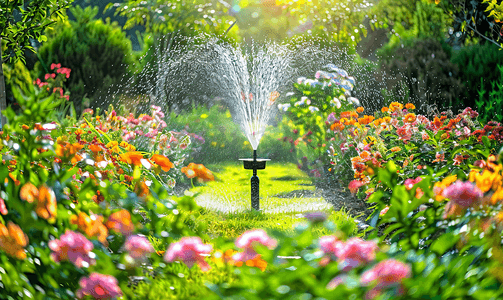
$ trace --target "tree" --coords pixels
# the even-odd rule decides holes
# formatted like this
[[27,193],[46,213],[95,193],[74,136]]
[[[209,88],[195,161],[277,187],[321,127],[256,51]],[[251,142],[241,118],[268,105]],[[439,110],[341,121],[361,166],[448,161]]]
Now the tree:
[[[24,50],[36,51],[32,45],[32,39],[42,43],[47,39],[43,30],[59,19],[65,18],[65,10],[74,0],[0,0],[0,44],[4,41],[8,50],[3,54],[0,46],[0,52],[1,62],[22,60],[24,62]],[[0,62],[0,111],[6,110],[6,100],[5,81],[2,64]],[[6,118],[1,114],[1,125],[5,124]]]

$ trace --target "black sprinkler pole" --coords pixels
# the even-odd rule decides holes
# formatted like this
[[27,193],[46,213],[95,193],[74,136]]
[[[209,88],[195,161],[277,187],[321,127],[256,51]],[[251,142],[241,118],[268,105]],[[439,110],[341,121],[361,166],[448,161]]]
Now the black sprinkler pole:
[[261,170],[265,169],[266,161],[269,161],[270,159],[257,158],[257,151],[253,149],[253,158],[249,158],[241,159],[244,164],[244,169],[249,169],[253,170],[253,175],[251,178],[251,208],[258,211],[260,208],[259,185],[259,179],[257,175],[257,170]]
[[252,208],[258,211],[260,206],[259,201],[260,203],[259,196],[259,179],[257,175],[257,154],[256,150],[253,150],[253,175],[251,178],[251,204]]

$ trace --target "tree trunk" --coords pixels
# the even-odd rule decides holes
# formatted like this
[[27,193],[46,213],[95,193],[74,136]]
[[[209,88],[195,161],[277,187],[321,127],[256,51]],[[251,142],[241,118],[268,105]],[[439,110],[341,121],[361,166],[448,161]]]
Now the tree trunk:
[[[6,91],[5,86],[5,79],[3,71],[3,66],[2,61],[3,63],[2,54],[2,50],[1,48],[2,40],[0,37],[0,113],[4,111],[7,107]],[[2,113],[0,119],[1,120],[0,124],[0,128],[4,128],[3,127],[6,123],[6,118]]]

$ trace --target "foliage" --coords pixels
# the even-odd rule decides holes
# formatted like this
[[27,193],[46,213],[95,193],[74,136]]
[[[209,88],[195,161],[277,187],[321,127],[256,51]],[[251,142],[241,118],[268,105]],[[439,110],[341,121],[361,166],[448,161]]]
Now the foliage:
[[18,105],[15,102],[12,92],[13,86],[20,86],[24,89],[26,89],[33,84],[33,80],[27,68],[21,61],[19,61],[12,63],[6,63],[2,64],[5,79],[7,106]]
[[[194,138],[197,144],[195,152],[190,155],[195,160],[205,164],[236,161],[240,158],[250,157],[252,153],[252,149],[250,145],[238,124],[235,123],[228,109],[224,106],[220,104],[216,104],[208,109],[203,106],[193,106],[191,111],[186,111],[178,114],[174,112],[170,113],[167,119],[168,127],[175,129],[181,132],[188,131],[194,133]],[[278,161],[293,161],[294,159],[289,147],[287,147],[277,140],[283,137],[283,128],[269,126],[260,143],[260,152],[261,157],[268,158]]]
[[6,41],[7,51],[2,54],[1,60],[3,61],[8,59],[15,60],[19,58],[23,59],[24,51],[26,49],[34,51],[30,39],[35,39],[39,42],[43,42],[48,39],[44,34],[44,30],[58,20],[65,18],[64,12],[74,0],[39,0],[26,3],[18,1],[14,1],[2,2],[2,10],[0,10],[0,40]]
[[339,116],[340,112],[359,105],[359,101],[350,95],[355,83],[354,78],[348,75],[347,72],[333,65],[328,65],[324,68],[328,71],[318,71],[315,75],[316,79],[299,78],[297,83],[294,83],[295,91],[290,95],[289,102],[278,105],[279,110],[285,112],[283,121],[290,130],[289,134],[285,135],[284,140],[292,144],[296,151],[297,158],[302,168],[317,177],[321,177],[330,161],[327,154],[329,137],[326,134],[327,117],[335,118]]
[[[223,3],[216,1],[194,1],[191,3],[187,3],[180,1],[141,1],[131,0],[120,4],[115,13],[129,18],[124,27],[129,28],[139,24],[145,26],[148,32],[157,33],[166,33],[175,32],[182,30],[187,33],[202,30],[219,34],[223,33],[228,28],[224,26],[226,24],[231,25],[225,17],[228,7]],[[111,7],[114,3],[110,3],[107,7]]]
[[495,68],[495,66],[503,64],[503,56],[499,47],[489,43],[481,44],[467,46],[453,52],[451,61],[457,65],[459,70],[458,76],[465,88],[463,93],[455,103],[455,107],[460,108],[466,106],[475,107],[475,102],[479,97],[478,90],[482,90],[488,91],[492,90],[492,82],[499,80],[499,74]]
[[444,40],[447,34],[448,21],[447,17],[443,10],[427,0],[407,0],[393,1],[387,0],[385,1],[380,1],[372,8],[372,12],[376,15],[375,19],[370,22],[372,28],[389,28],[390,32],[390,40],[385,47],[395,47],[403,40],[414,38],[430,38],[438,40]]
[[66,86],[70,93],[70,99],[79,113],[89,106],[98,107],[116,90],[123,77],[128,75],[133,62],[131,43],[124,33],[116,23],[103,23],[103,21],[93,19],[98,11],[90,7],[83,9],[78,6],[70,9],[76,20],[58,24],[51,33],[47,42],[39,50],[41,61],[37,68],[39,76],[48,72],[48,65],[54,63],[60,63],[72,70],[72,75]]
[[[270,161],[266,166],[265,171],[258,171],[258,175],[260,182],[260,208],[263,212],[274,213],[295,212],[300,213],[311,210],[320,209],[327,209],[331,206],[322,199],[321,194],[316,192],[315,188],[308,176],[291,163],[283,163],[280,165],[274,161]],[[200,187],[196,187],[193,191],[201,194],[195,199],[200,206],[211,210],[228,214],[245,211],[250,208],[250,178],[253,172],[249,170],[244,170],[241,162],[223,163],[219,161],[219,165],[210,165],[216,177],[215,181]]]
[[503,111],[503,66],[498,65],[498,70],[500,74],[499,80],[491,82],[492,89],[488,91],[484,90],[484,85],[481,85],[481,90],[479,90],[479,99],[475,101],[476,103],[477,109],[480,113],[479,119],[483,122],[488,122],[486,121],[493,120],[499,122],[503,122],[503,116],[501,112]]
[[283,0],[277,0],[276,4],[281,6],[288,17],[293,19],[292,23],[296,23],[297,27],[291,29],[293,33],[297,33],[322,36],[335,41],[346,46],[347,48],[354,49],[357,43],[361,40],[362,36],[366,36],[366,29],[363,25],[362,22],[372,3],[365,0],[360,0],[347,2],[329,1],[298,1],[294,2]]
[[392,49],[385,49],[380,53],[381,69],[385,74],[391,74],[391,76],[383,79],[388,87],[388,91],[392,94],[394,100],[403,99],[416,105],[421,112],[426,112],[428,106],[434,105],[442,109],[444,109],[455,106],[463,88],[462,82],[457,77],[460,68],[450,61],[450,50],[441,43],[432,39],[425,40],[412,40]]
[[451,18],[452,34],[448,42],[453,45],[466,44],[472,39],[482,44],[488,42],[501,47],[501,21],[498,12],[498,6],[495,1],[491,0],[476,1],[456,0],[434,0],[435,4],[442,8],[446,14]]

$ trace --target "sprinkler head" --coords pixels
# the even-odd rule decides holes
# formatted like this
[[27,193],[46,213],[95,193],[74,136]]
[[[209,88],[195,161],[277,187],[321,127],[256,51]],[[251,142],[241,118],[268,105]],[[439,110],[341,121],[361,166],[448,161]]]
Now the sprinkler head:
[[244,164],[244,168],[253,170],[253,175],[251,178],[251,207],[255,210],[259,210],[260,205],[259,202],[259,179],[257,175],[257,170],[261,169],[265,169],[266,161],[268,161],[271,159],[257,159],[256,149],[253,153],[253,158],[240,159]]

